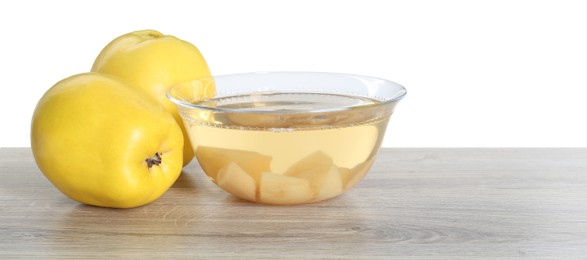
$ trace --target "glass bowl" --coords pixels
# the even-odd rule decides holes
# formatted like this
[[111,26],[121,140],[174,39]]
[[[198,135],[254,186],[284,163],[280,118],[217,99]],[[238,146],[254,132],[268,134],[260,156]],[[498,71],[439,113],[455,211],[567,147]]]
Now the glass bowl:
[[388,80],[356,75],[315,72],[263,72],[216,76],[183,83],[173,87],[167,93],[168,98],[175,103],[185,125],[198,162],[208,177],[222,189],[245,200],[268,204],[286,205],[312,203],[336,197],[356,185],[366,174],[372,166],[382,142],[387,125],[396,105],[406,94],[405,88]]

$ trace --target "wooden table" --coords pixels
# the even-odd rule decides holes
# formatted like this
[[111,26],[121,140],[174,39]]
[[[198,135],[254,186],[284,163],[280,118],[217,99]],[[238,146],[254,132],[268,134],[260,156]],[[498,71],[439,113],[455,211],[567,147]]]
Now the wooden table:
[[47,181],[37,168],[29,148],[1,148],[0,153],[0,257],[43,257],[102,258],[114,256],[132,258],[147,256],[151,258],[190,256],[197,258],[286,258],[290,259],[309,258],[388,259],[395,256],[404,259],[440,258],[457,259],[486,258],[506,258],[553,259],[587,258],[587,149],[382,149],[372,171],[357,187],[337,198],[322,203],[300,206],[267,206],[250,203],[229,196],[207,180],[196,164],[189,165],[176,184],[160,199],[149,205],[129,210],[106,209],[78,204],[63,195]]

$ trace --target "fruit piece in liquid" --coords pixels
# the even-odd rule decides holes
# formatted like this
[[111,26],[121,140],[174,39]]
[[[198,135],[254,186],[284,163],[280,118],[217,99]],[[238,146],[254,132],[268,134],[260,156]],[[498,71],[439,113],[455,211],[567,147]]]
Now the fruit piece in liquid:
[[[220,169],[231,163],[235,163],[243,169],[250,169],[251,155],[258,155],[258,161],[263,162],[263,166],[257,168],[267,172],[292,176],[307,176],[308,174],[290,172],[294,171],[328,169],[332,166],[338,168],[344,185],[341,192],[355,185],[369,169],[381,144],[387,123],[388,117],[375,117],[371,114],[351,109],[333,112],[327,112],[332,108],[351,107],[378,103],[378,101],[366,98],[342,95],[314,94],[269,93],[246,96],[229,97],[210,100],[216,107],[231,109],[280,112],[280,114],[254,113],[234,113],[214,112],[213,116],[207,115],[205,120],[187,120],[186,125],[200,165],[205,169]],[[260,185],[261,170],[249,170],[248,174]],[[208,176],[215,181],[216,172],[207,171]],[[238,154],[248,155],[247,159],[239,161]],[[310,110],[321,110],[325,113],[306,113]],[[213,152],[216,159],[210,160],[207,154]],[[276,200],[272,200],[271,204],[283,204]],[[299,162],[303,162],[304,167],[299,168]],[[339,195],[335,194],[320,200]],[[259,201],[258,193],[255,201]]]

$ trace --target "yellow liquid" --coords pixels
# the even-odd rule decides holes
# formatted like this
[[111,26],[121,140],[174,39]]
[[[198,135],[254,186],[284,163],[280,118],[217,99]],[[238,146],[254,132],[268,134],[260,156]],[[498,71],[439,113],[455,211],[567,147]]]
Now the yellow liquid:
[[296,204],[314,202],[334,197],[358,183],[371,167],[381,143],[389,116],[379,117],[369,111],[358,112],[353,110],[310,114],[303,112],[309,110],[349,107],[367,104],[374,104],[379,101],[351,96],[318,94],[264,94],[266,95],[243,96],[212,100],[217,108],[237,108],[242,111],[249,109],[284,112],[280,115],[225,113],[215,113],[184,120],[198,161],[208,176],[223,189],[241,198],[257,202],[273,204]]

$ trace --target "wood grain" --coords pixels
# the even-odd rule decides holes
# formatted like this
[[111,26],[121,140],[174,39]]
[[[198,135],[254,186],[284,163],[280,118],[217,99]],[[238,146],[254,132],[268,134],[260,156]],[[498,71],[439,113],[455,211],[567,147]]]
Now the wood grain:
[[107,257],[142,258],[174,257],[260,259],[288,258],[387,259],[394,257],[404,259],[470,259],[474,258],[585,259],[587,255],[587,149],[382,149],[373,169],[359,185],[344,195],[326,202],[301,206],[269,206],[253,204],[231,197],[208,181],[196,164],[189,165],[178,181],[162,198],[147,206],[128,210],[107,209],[82,205],[67,198],[51,185],[39,171],[28,148],[1,148],[0,153],[0,258],[14,257],[69,258],[103,258]]

